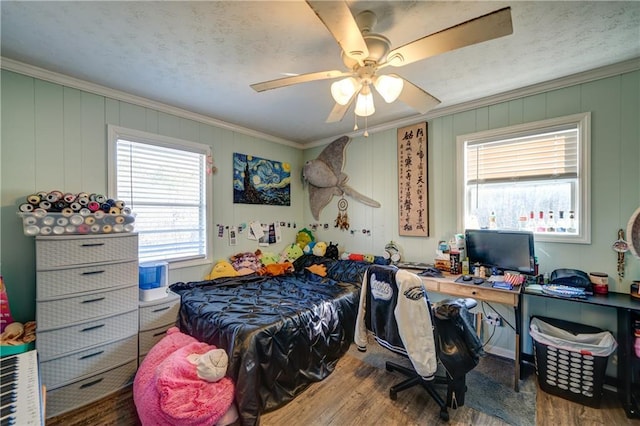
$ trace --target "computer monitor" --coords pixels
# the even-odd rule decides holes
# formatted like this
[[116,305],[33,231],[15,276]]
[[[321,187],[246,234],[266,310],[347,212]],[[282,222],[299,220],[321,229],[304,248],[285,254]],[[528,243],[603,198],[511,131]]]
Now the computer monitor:
[[524,274],[533,275],[535,270],[534,236],[532,232],[499,230],[482,230],[470,229],[465,231],[465,240],[467,255],[470,265],[479,264],[486,267],[495,268],[501,273],[505,271],[516,271]]

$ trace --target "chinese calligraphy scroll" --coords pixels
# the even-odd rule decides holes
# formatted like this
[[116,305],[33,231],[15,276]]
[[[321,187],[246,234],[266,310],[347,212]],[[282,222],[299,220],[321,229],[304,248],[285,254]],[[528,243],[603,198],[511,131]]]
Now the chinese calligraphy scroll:
[[398,189],[399,211],[399,235],[406,236],[429,236],[428,199],[427,148],[427,123],[425,122],[399,129],[397,134],[398,146]]

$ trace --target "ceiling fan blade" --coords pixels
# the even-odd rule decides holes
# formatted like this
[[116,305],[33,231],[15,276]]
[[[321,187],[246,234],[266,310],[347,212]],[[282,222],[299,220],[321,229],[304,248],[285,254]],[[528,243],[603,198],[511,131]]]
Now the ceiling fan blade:
[[362,65],[362,61],[369,56],[368,48],[353,15],[345,2],[325,1],[314,1],[306,0],[307,4],[311,7],[335,39],[345,54],[349,57],[357,61]]
[[463,47],[497,38],[508,35],[513,33],[510,7],[506,7],[441,31],[421,38],[391,51],[387,56],[387,61],[385,65],[402,66],[443,53]]
[[352,75],[354,73],[335,70],[326,71],[310,73],[277,79],[259,83],[251,84],[250,87],[259,92],[287,86],[319,80],[329,79]]
[[338,122],[342,120],[352,104],[358,93],[354,93],[349,101],[344,105],[340,105],[339,103],[335,103],[334,107],[326,120],[326,123]]
[[[422,114],[428,112],[442,102],[419,87],[405,79],[403,79],[404,83],[402,91],[398,98],[400,100]],[[395,77],[402,78],[394,74],[389,74]]]

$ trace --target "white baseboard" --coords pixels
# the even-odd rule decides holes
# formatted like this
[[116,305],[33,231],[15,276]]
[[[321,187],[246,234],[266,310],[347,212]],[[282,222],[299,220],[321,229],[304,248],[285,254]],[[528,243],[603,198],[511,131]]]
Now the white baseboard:
[[508,359],[515,360],[515,351],[496,346],[486,345],[484,349],[486,353],[502,357]]

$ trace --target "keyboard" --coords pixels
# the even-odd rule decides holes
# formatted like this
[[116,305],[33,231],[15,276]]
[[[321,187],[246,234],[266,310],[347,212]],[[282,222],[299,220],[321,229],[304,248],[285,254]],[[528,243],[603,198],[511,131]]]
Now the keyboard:
[[410,269],[425,270],[429,268],[433,268],[435,266],[432,264],[430,264],[418,262],[402,262],[395,265],[399,268],[408,269]]
[[44,418],[41,387],[36,350],[0,358],[0,426],[29,426],[33,425],[44,426]]

